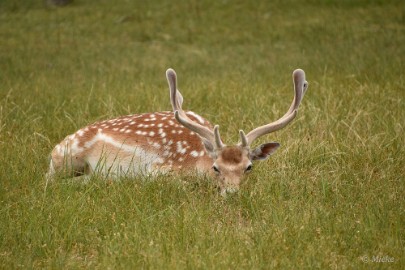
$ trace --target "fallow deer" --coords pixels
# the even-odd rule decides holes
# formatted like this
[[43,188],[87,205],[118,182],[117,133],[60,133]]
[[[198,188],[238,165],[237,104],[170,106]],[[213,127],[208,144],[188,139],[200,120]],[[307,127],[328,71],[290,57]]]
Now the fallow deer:
[[298,108],[308,86],[303,69],[298,69],[293,72],[294,99],[287,113],[277,121],[258,127],[246,134],[241,130],[239,131],[240,141],[237,145],[227,146],[221,140],[218,125],[212,126],[206,119],[191,111],[182,111],[183,98],[177,87],[177,77],[174,69],[167,69],[166,75],[170,91],[170,100],[174,112],[168,111],[129,115],[94,123],[79,130],[73,134],[68,136],[53,149],[47,178],[52,179],[57,172],[67,172],[70,176],[87,175],[97,172],[110,178],[172,172],[195,172],[210,175],[217,179],[217,184],[222,194],[238,191],[245,174],[252,170],[252,162],[258,160],[265,160],[281,145],[276,142],[264,143],[254,149],[250,148],[251,144],[260,137],[283,128],[296,117]]

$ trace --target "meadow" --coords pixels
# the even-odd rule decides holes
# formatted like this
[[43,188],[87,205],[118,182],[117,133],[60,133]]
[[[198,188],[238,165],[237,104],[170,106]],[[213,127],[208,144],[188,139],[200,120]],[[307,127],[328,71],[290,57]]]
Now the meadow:
[[[0,8],[0,269],[7,269],[350,269],[405,269],[405,138],[405,4],[400,0],[216,1],[106,1],[77,0],[64,7],[52,7],[45,1],[1,0]],[[177,71],[180,89],[185,97],[184,108],[193,110],[221,127],[221,135],[227,143],[237,143],[239,129],[249,130],[278,118],[287,110],[293,96],[291,74],[297,67],[305,70],[309,86],[296,119],[287,128],[260,139],[257,143],[274,140],[282,143],[280,148],[268,161],[257,163],[239,193],[225,198],[219,195],[209,178],[188,176],[163,176],[156,179],[124,179],[114,182],[94,177],[87,183],[63,178],[45,187],[45,177],[51,149],[67,135],[92,122],[126,114],[167,110],[171,109],[165,71],[170,66]]]

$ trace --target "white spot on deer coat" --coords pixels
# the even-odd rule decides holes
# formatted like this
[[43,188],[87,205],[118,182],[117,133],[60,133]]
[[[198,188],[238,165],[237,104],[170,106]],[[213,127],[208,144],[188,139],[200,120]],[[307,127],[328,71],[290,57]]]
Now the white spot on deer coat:
[[183,154],[185,154],[187,150],[185,149],[187,148],[183,148],[182,142],[178,141],[176,144],[177,147],[176,148],[178,153]]
[[158,149],[162,148],[161,147],[161,145],[155,142],[151,145],[155,148]]

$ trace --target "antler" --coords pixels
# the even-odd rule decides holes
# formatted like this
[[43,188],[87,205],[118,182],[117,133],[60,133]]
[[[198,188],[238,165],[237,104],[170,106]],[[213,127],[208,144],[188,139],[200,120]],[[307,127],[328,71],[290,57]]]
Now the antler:
[[264,135],[274,132],[283,128],[287,125],[296,117],[299,106],[308,86],[308,83],[305,79],[305,72],[300,69],[296,69],[293,73],[293,78],[295,95],[292,103],[289,109],[285,115],[278,120],[269,124],[258,127],[251,131],[247,135],[240,129],[241,145],[245,147],[250,146],[251,143],[258,138]]
[[218,149],[220,149],[224,146],[220,137],[219,130],[219,126],[216,124],[213,130],[199,124],[189,118],[182,108],[183,98],[181,94],[177,88],[177,79],[176,72],[172,69],[168,69],[166,72],[166,76],[168,81],[170,92],[170,98],[175,117],[178,122],[187,128],[196,133],[201,137],[210,143]]

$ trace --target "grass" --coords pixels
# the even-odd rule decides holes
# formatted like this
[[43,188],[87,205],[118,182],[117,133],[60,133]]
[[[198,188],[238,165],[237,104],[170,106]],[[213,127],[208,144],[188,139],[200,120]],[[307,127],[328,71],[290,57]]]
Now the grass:
[[[16,1],[2,0],[0,8],[0,268],[62,268],[241,269],[403,269],[405,265],[404,253],[405,217],[404,195],[405,157],[404,141],[405,97],[405,5],[400,1],[339,1],[329,0],[252,2],[246,1],[190,1],[186,3],[163,1],[77,1],[63,8],[47,7],[43,1]],[[195,111],[221,126],[222,135],[226,142],[235,144],[239,127],[246,131],[281,116],[288,107],[292,97],[291,71],[296,68],[305,69],[310,85],[297,118],[291,126],[259,141],[277,140],[283,145],[270,160],[257,165],[239,194],[225,199],[218,195],[208,179],[193,177],[162,177],[156,180],[134,179],[110,183],[96,177],[86,185],[70,179],[62,180],[45,188],[45,174],[51,149],[65,136],[94,121],[129,113],[168,110],[170,106],[164,72],[169,67],[175,68],[179,77],[179,86],[185,98],[184,107]],[[393,262],[375,262],[383,256],[393,258]]]

